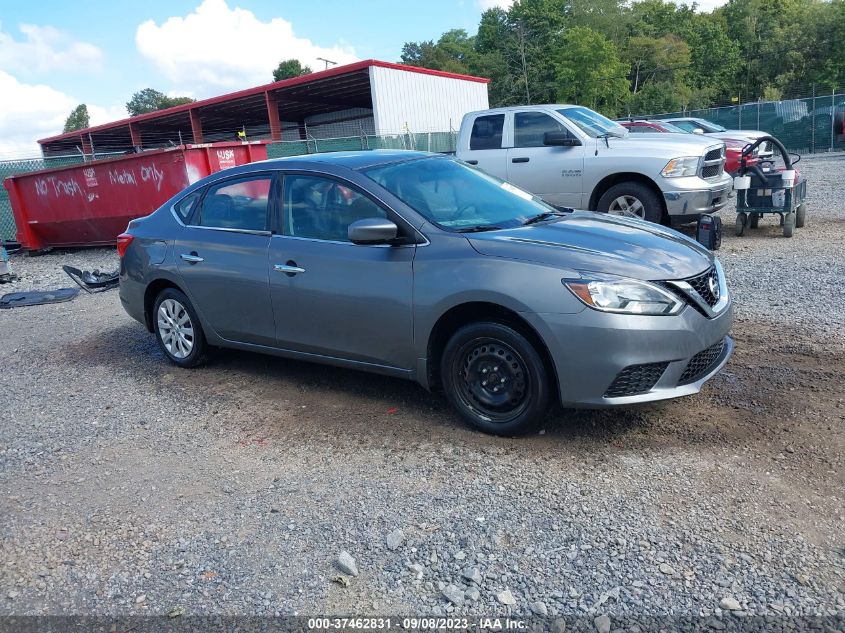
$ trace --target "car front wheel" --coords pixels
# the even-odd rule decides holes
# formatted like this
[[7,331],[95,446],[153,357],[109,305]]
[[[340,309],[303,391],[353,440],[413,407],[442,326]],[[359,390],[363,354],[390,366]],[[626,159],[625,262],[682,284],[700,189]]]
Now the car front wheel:
[[659,223],[662,219],[662,206],[659,198],[651,188],[639,182],[623,182],[610,188],[602,195],[597,204],[597,211],[625,217],[633,217]]
[[524,336],[508,325],[491,322],[468,324],[455,332],[445,347],[441,363],[441,376],[447,398],[464,419],[479,430],[496,435],[519,435],[535,430],[542,420],[550,401],[549,379],[540,354]]
[[205,359],[206,344],[203,332],[195,311],[186,295],[175,288],[167,288],[160,293],[155,301],[153,318],[156,337],[160,347],[171,362],[182,367],[193,367],[202,363]]

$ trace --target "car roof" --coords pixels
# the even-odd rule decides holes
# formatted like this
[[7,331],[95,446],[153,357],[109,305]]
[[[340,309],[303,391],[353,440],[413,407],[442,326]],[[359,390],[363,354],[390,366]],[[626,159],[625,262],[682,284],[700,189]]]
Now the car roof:
[[271,168],[293,168],[317,164],[339,166],[354,170],[358,170],[382,165],[444,155],[431,152],[408,150],[395,150],[381,149],[379,150],[368,150],[333,152],[285,157],[250,163],[250,165],[260,165],[262,169]]
[[477,111],[468,113],[470,115],[503,113],[517,111],[545,111],[563,108],[578,107],[584,107],[571,104],[539,104],[535,105],[508,106]]

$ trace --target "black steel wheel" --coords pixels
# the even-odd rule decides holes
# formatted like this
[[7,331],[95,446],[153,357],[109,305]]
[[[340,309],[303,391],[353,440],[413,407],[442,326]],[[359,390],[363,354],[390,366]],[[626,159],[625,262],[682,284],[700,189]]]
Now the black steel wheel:
[[532,344],[519,332],[504,324],[484,322],[469,325],[457,330],[445,347],[441,364],[441,377],[446,394],[451,403],[470,424],[485,432],[501,435],[524,434],[534,429],[542,419],[549,402],[548,380],[542,359]]

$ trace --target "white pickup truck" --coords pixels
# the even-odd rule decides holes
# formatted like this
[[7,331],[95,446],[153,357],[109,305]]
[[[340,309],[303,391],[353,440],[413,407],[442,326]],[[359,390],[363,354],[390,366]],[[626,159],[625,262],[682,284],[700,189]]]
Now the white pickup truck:
[[732,178],[724,171],[725,145],[721,140],[685,134],[630,135],[624,127],[585,107],[556,104],[509,107],[468,113],[463,118],[457,144],[457,157],[540,197],[554,206],[603,211],[665,223],[682,223],[696,220],[702,214],[715,212],[723,207],[732,193]]

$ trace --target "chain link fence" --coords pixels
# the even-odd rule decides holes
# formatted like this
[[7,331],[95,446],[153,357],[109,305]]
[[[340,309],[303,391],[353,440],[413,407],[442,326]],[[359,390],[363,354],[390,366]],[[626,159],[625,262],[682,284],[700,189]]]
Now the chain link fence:
[[788,150],[800,153],[814,153],[836,151],[845,151],[845,135],[835,128],[836,113],[845,110],[845,93],[832,91],[825,95],[816,94],[809,97],[775,101],[757,101],[728,106],[649,115],[648,118],[693,117],[707,119],[728,129],[749,130],[761,130],[779,139]]

